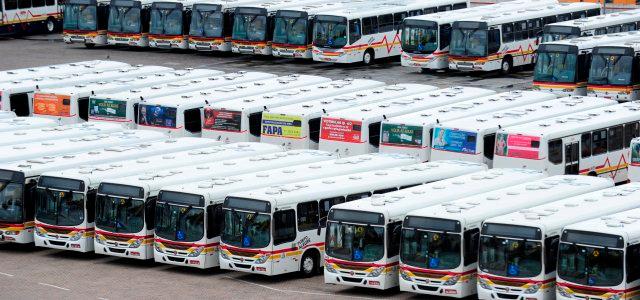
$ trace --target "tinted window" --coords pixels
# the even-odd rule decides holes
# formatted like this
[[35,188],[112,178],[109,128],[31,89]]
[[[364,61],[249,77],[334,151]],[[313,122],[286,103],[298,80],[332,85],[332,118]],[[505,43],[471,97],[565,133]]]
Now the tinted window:
[[366,198],[371,196],[371,193],[369,192],[365,192],[363,193],[348,195],[346,199],[347,202],[350,201]]
[[442,5],[444,6],[439,6],[438,8],[438,12],[448,11],[452,10],[452,6],[450,5]]
[[378,29],[377,18],[375,17],[370,17],[368,18],[363,18],[362,20],[363,34],[365,35],[378,33]]
[[4,0],[4,9],[7,10],[12,10],[17,9],[17,0]]
[[18,0],[18,8],[22,8],[20,9],[26,8],[30,8],[31,6],[31,0]]
[[571,19],[571,14],[569,13],[565,14],[562,14],[557,16],[557,21],[559,22],[566,21]]
[[606,128],[601,130],[595,131],[592,134],[592,155],[597,155],[602,154],[607,152],[607,132]]
[[528,38],[527,23],[526,21],[521,21],[523,22],[518,22],[514,23],[514,39],[517,40],[521,40],[526,39]]
[[453,10],[462,9],[467,7],[467,4],[465,3],[455,3],[457,4],[453,4]]
[[33,7],[40,7],[45,6],[45,0],[32,0],[32,3]]
[[563,159],[562,154],[562,140],[554,140],[549,142],[548,147],[549,156],[549,161],[554,164],[558,164],[562,163]]
[[[414,11],[409,11],[409,16],[417,16],[422,15],[422,10],[412,10]],[[432,13],[437,11],[434,7],[432,11],[431,9],[429,12],[426,13]],[[427,10],[429,9],[425,9],[425,11]]]
[[326,222],[328,213],[332,206],[345,202],[345,197],[340,196],[342,197],[335,197],[331,198],[323,199],[319,201],[320,221],[321,226],[324,227],[326,226]]
[[394,29],[394,21],[393,16],[392,14],[388,14],[386,15],[382,15],[378,17],[379,31],[382,32],[393,31]]
[[494,155],[495,143],[495,139],[496,135],[494,134],[489,134],[491,135],[486,135],[484,138],[484,146],[483,148],[484,156],[489,159],[493,159]]
[[318,201],[311,201],[309,202],[301,203],[297,205],[297,209],[298,217],[297,215],[298,226],[298,230],[300,232],[319,228],[318,227],[319,216],[318,207]]
[[586,15],[586,11],[581,11],[579,12],[573,12],[572,15],[572,19],[576,19],[585,18],[587,14]]
[[274,230],[274,245],[279,245],[285,243],[294,241],[296,237],[295,211],[291,209],[289,210],[278,211],[273,214]]
[[545,239],[544,243],[545,251],[545,274],[548,274],[556,270],[556,264],[558,252],[559,239],[558,235],[554,237],[550,237]]
[[449,46],[451,33],[451,26],[450,24],[440,25],[440,49],[443,49]]
[[592,9],[587,11],[587,15],[588,17],[600,15],[600,9]]
[[624,125],[624,147],[629,147],[632,139],[635,137],[638,137],[639,125],[638,123],[629,123]]
[[46,0],[46,5],[48,6],[55,5],[56,3],[56,1],[54,0]]
[[210,239],[215,237],[220,236],[222,227],[223,215],[222,204],[212,205],[207,207],[207,238]]
[[382,189],[374,191],[373,194],[382,194],[390,192],[397,191],[397,189],[395,188],[389,188],[387,189]]
[[551,16],[543,18],[543,21],[544,25],[548,24],[555,23],[557,20],[556,16]]
[[401,221],[397,222],[391,223],[387,225],[388,238],[387,251],[387,257],[390,258],[398,255],[399,253],[401,235],[402,223]]
[[467,266],[477,262],[479,243],[479,235],[480,237],[479,229],[473,229],[464,232],[464,265]]
[[184,115],[185,129],[190,132],[193,133],[201,132],[202,128],[201,122],[201,118],[200,109],[196,108],[193,109],[185,110]]
[[511,23],[507,24],[503,24],[502,27],[502,38],[503,42],[513,42],[514,40],[513,24]]
[[608,151],[614,151],[619,150],[623,148],[623,127],[621,124],[620,126],[616,126],[608,129]]
[[627,283],[630,283],[639,279],[640,279],[640,244],[636,244],[628,247],[627,252],[627,279]]
[[586,133],[581,135],[581,156],[582,158],[586,158],[591,156],[591,151],[592,147],[591,142],[591,133]]
[[396,29],[396,30],[400,28],[400,25],[404,19],[407,15],[407,12],[400,12],[402,13],[397,13],[393,15],[394,21],[394,29]]
[[361,24],[360,19],[354,19],[349,21],[349,43],[353,43],[361,38],[361,32],[362,34],[361,28]]

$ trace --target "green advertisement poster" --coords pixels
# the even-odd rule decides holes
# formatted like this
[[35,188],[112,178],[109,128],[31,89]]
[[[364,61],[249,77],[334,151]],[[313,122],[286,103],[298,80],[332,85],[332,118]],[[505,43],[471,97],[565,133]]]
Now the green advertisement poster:
[[126,119],[126,101],[115,100],[95,99],[91,99],[89,107],[91,117],[101,118],[116,119]]
[[302,125],[302,117],[296,116],[277,114],[263,113],[262,126],[262,134],[269,136],[277,136],[289,138],[301,138],[302,133],[301,129]]
[[381,130],[381,143],[389,145],[396,145],[410,147],[422,147],[422,140],[423,128],[420,126],[403,125],[395,124],[384,124],[383,122]]

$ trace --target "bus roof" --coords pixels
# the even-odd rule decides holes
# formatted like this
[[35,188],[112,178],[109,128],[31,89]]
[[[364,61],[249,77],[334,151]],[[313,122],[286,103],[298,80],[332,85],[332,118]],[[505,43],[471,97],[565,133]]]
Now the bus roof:
[[18,130],[11,132],[5,133],[0,140],[0,146],[18,144],[37,141],[52,140],[66,138],[77,137],[89,135],[101,134],[120,131],[124,130],[122,125],[118,124],[103,122],[93,122],[89,123],[83,123],[33,129]]
[[494,217],[485,221],[485,224],[501,224],[541,228],[545,231],[545,236],[552,236],[559,235],[565,226],[607,214],[635,208],[640,206],[637,200],[640,195],[640,183],[630,183],[627,184],[568,198],[518,211],[505,215]]
[[417,209],[450,201],[484,192],[519,184],[546,177],[545,172],[521,169],[492,169],[459,176],[398,191],[336,205],[331,209],[343,209],[373,212],[385,214],[390,219],[402,220],[407,213]]
[[574,175],[558,175],[551,177],[479,194],[443,204],[427,207],[410,212],[407,216],[427,217],[460,221],[463,228],[470,228],[479,227],[481,223],[488,218],[562,199],[612,187],[614,183],[611,179],[598,177]]
[[346,195],[358,192],[381,189],[381,186],[403,186],[433,182],[474,172],[486,170],[486,165],[477,163],[458,161],[444,161],[422,163],[346,175],[342,175],[287,184],[234,193],[229,195],[231,197],[248,198],[270,202],[273,207],[292,206],[298,203],[318,199],[332,197],[336,195]]
[[588,220],[566,226],[563,230],[574,230],[578,231],[608,234],[621,236],[628,242],[636,242],[640,237],[640,208],[633,209]]
[[524,134],[538,136],[542,136],[549,140],[554,138],[563,137],[596,129],[605,128],[609,126],[614,122],[620,124],[630,122],[637,122],[640,118],[640,102],[631,102],[610,106],[598,108],[585,111],[572,113],[544,120],[535,121],[510,127],[499,131],[505,133]]
[[553,26],[557,26],[576,27],[582,30],[588,30],[592,29],[605,27],[613,25],[623,24],[629,22],[634,23],[640,20],[640,9],[635,9],[633,10],[629,10],[600,15],[574,20],[559,22],[546,25],[544,27]]
[[[557,47],[553,47],[553,45],[566,46],[575,46],[578,50],[589,49],[605,44],[612,43],[629,41],[640,40],[640,32],[636,31],[631,31],[629,32],[613,33],[604,35],[588,36],[542,43],[539,47],[538,51],[563,51]],[[568,49],[564,51],[568,51]]]
[[127,67],[130,65],[122,62],[98,60],[93,60],[91,61],[85,61],[70,63],[52,65],[26,68],[0,71],[0,82],[13,81],[19,81],[37,78],[53,76],[66,74],[91,72],[93,70],[109,70]]
[[570,96],[522,106],[506,109],[454,120],[447,121],[435,127],[465,130],[480,132],[487,130],[495,130],[511,126],[532,122],[536,120],[544,120],[551,117],[560,116],[564,116],[571,113],[585,111],[593,109],[616,105],[618,102],[614,100],[593,97],[579,96]]
[[429,7],[435,7],[455,3],[468,3],[468,0],[434,0],[426,2],[419,0],[398,0],[394,1],[386,1],[375,3],[367,7],[348,7],[336,11],[332,11],[330,14],[326,13],[318,14],[318,16],[331,16],[344,17],[348,19],[352,19],[359,18],[404,12],[423,9]]
[[33,129],[39,128],[52,127],[58,125],[57,121],[52,119],[36,117],[15,117],[17,118],[0,119],[0,132],[8,132],[20,130]]
[[489,14],[482,16],[461,19],[457,21],[466,22],[466,21],[487,23],[489,26],[534,18],[539,18],[547,16],[551,14],[556,15],[583,10],[596,9],[600,9],[600,4],[594,3],[587,3],[579,2],[577,3],[561,3],[545,6],[520,9],[516,10],[517,11],[504,12],[497,14]]
[[640,51],[640,39],[636,38],[631,41],[621,41],[605,43],[600,44],[595,47],[599,49],[604,48],[610,48],[608,47],[615,48],[629,48],[634,51],[632,52],[636,52]]

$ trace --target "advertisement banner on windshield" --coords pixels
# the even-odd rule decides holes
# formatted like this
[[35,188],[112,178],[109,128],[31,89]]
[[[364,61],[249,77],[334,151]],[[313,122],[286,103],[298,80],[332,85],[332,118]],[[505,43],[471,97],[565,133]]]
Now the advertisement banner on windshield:
[[106,118],[116,120],[126,120],[126,102],[119,100],[93,99],[93,97],[90,101],[90,116],[93,117]]
[[422,140],[423,128],[420,126],[416,126],[393,124],[382,124],[381,132],[382,134],[381,140],[381,144],[386,145],[391,145],[415,148],[418,148],[422,146]]
[[215,130],[237,132],[241,132],[241,121],[242,113],[238,111],[234,111],[218,110],[211,108],[206,108],[204,112],[204,119],[205,117],[203,128],[207,130]]
[[172,107],[168,107],[149,105],[140,105],[139,117],[138,121],[140,125],[143,125],[159,127],[176,128],[176,117],[177,109]]
[[49,94],[45,94],[35,93],[33,102],[34,108],[34,114],[65,117],[71,117],[71,109],[70,96],[66,95]]
[[538,159],[540,150],[540,137],[519,135],[510,135],[503,133],[496,134],[496,142],[495,155],[517,158],[532,159]]
[[354,143],[358,143],[361,141],[362,121],[356,121],[332,118],[322,118],[321,129],[321,139],[328,140],[346,142]]
[[458,130],[454,130],[441,128],[435,128],[433,134],[434,138],[432,148],[440,150],[470,154],[476,154],[476,149],[477,133]]
[[302,132],[301,128],[302,126],[302,117],[296,116],[277,114],[263,113],[262,126],[262,134],[272,136],[276,136],[288,138],[301,138]]

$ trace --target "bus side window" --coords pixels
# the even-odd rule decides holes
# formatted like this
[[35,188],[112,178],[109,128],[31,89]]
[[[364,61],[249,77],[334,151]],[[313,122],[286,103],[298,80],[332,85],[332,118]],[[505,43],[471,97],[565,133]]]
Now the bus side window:
[[545,253],[545,264],[544,266],[545,270],[545,274],[548,274],[556,270],[556,265],[559,241],[559,236],[553,236],[545,239],[544,243]]
[[361,28],[361,23],[360,19],[354,19],[349,21],[349,43],[352,44],[361,38],[362,29]]
[[30,8],[32,7],[31,2],[31,0],[18,0],[18,8],[23,9]]
[[10,10],[14,10],[18,8],[18,5],[17,0],[4,0],[4,9],[5,11]]
[[589,54],[579,54],[578,57],[578,68],[577,72],[576,77],[577,82],[587,81],[588,77],[589,68],[591,60],[591,53],[587,53]]
[[409,16],[417,16],[422,15],[422,10],[411,10],[413,11],[409,11]]
[[595,35],[602,35],[607,33],[607,29],[605,28],[598,28],[596,29],[595,30]]
[[580,11],[576,12],[573,12],[572,15],[572,19],[578,19],[585,18],[587,15],[586,11]]
[[402,226],[402,220],[397,222],[391,223],[387,225],[387,231],[389,235],[387,247],[387,259],[398,255],[399,253],[401,236]]
[[557,21],[557,17],[555,16],[547,16],[549,17],[544,17],[543,20],[544,25],[554,23],[558,22]]
[[184,111],[184,126],[186,130],[192,133],[196,133],[201,132],[202,129],[200,108],[195,108],[193,109],[189,109]]
[[379,31],[382,32],[386,32],[393,31],[394,29],[394,24],[393,15],[391,14],[385,14],[387,15],[382,15],[378,17]]
[[514,40],[513,24],[512,23],[502,24],[502,41],[506,43],[507,42],[513,42]]
[[465,2],[461,2],[463,3],[457,3],[453,4],[453,10],[455,10],[467,8],[467,3]]
[[452,10],[452,6],[450,5],[443,5],[438,7],[438,12],[448,11]]
[[632,31],[636,30],[636,24],[632,22],[633,23],[627,23],[622,25],[622,30],[625,32]]
[[605,129],[600,129],[602,130],[595,131],[593,132],[592,137],[592,155],[597,155],[602,154],[607,152],[607,130]]
[[440,46],[439,44],[440,49],[444,49],[448,47],[450,43],[451,29],[451,25],[449,24],[443,24],[445,25],[440,25]]
[[259,137],[261,133],[262,112],[255,112],[257,113],[253,113],[248,116],[249,122],[249,130],[250,134],[254,136]]
[[590,131],[589,133],[586,133],[582,134],[581,139],[581,158],[586,158],[591,156],[592,146],[591,135]]
[[145,217],[144,219],[146,227],[147,230],[151,230],[155,229],[155,213],[157,197],[149,197],[146,202],[145,205]]
[[627,265],[627,283],[631,283],[639,279],[640,279],[640,244],[636,244],[628,247],[626,255],[627,255],[626,259]]
[[399,30],[403,21],[407,16],[407,12],[403,12],[399,13],[395,13],[393,16],[394,20],[394,28],[395,30]]
[[78,98],[78,104],[77,102],[78,108],[78,115],[82,120],[86,121],[88,120],[89,108],[89,97]]
[[45,6],[45,0],[32,0],[32,6],[35,7],[41,7]]
[[514,32],[515,32],[514,39],[517,41],[521,40],[528,39],[527,21],[521,21],[521,22],[517,22],[513,24],[515,25]]
[[371,193],[369,192],[363,192],[365,193],[352,194],[347,196],[346,199],[347,202],[360,199],[366,198],[371,196]]
[[483,141],[483,148],[484,156],[488,159],[492,160],[494,156],[495,142],[496,134],[492,134],[484,136]]
[[557,16],[557,22],[567,21],[571,19],[571,14],[569,13],[565,14],[562,14]]
[[563,159],[562,153],[563,153],[562,145],[562,141],[561,139],[557,139],[557,140],[550,141],[548,144],[548,160],[552,163],[557,165],[558,164],[562,163]]
[[531,38],[538,37],[542,35],[542,20],[540,19],[531,19],[533,20],[528,20],[529,38]]
[[591,9],[587,11],[587,15],[588,17],[600,15],[601,14],[601,10],[599,9]]
[[319,142],[320,130],[320,124],[321,118],[313,118],[315,119],[310,119],[308,123],[309,127],[309,139],[314,142],[317,143]]
[[364,18],[362,19],[363,29],[363,35],[366,35],[378,33],[378,26],[377,17],[367,17],[369,18]]
[[287,210],[278,211],[273,214],[274,227],[274,232],[273,236],[274,240],[274,245],[278,245],[289,242],[293,242],[296,237],[296,231],[295,212],[292,208]]
[[480,232],[478,228],[474,229],[468,230],[464,232],[464,263],[465,267],[477,262],[478,257],[478,253]]
[[374,191],[373,194],[382,194],[390,192],[397,191],[397,188],[390,188],[386,189],[382,189]]
[[610,152],[619,150],[623,148],[623,125],[619,125],[614,127],[609,128],[608,133],[608,151]]
[[621,31],[621,26],[619,25],[613,25],[615,26],[611,26],[607,27],[607,32],[608,34],[613,33],[617,33]]
[[222,225],[223,219],[223,215],[222,204],[218,204],[214,205],[207,206],[207,239],[211,239],[215,237],[220,236],[221,232]]
[[87,223],[91,223],[95,222],[95,204],[97,192],[98,191],[94,189],[87,192],[86,208],[87,214]]
[[314,200],[309,202],[299,203],[297,206],[297,215],[298,231],[301,232],[319,228],[318,227],[319,221],[319,213],[318,202]]
[[369,143],[376,148],[379,147],[380,138],[381,122],[374,122],[376,123],[369,124]]
[[632,123],[628,123],[624,125],[624,140],[623,144],[625,148],[630,146],[631,140],[636,137],[638,137],[638,133],[639,125],[636,121]]
[[319,210],[320,224],[322,228],[326,227],[326,223],[329,210],[335,205],[343,203],[345,203],[345,197],[341,196],[338,197],[328,198],[320,200],[319,203]]
[[431,14],[436,13],[438,12],[438,8],[436,7],[428,7],[430,8],[425,8],[424,10],[424,14]]
[[35,216],[35,189],[37,185],[37,181],[31,180],[25,185],[24,196],[24,206],[25,210],[24,213],[25,221],[33,221]]

